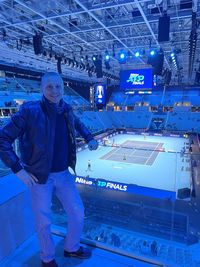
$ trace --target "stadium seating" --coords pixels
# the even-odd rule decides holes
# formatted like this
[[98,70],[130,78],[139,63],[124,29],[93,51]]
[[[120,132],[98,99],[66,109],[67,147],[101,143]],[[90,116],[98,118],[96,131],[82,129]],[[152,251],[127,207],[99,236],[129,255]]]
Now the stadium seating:
[[166,130],[186,131],[197,132],[199,132],[200,130],[200,117],[198,111],[197,113],[193,112],[172,112],[171,114],[170,112],[166,123]]
[[[90,103],[73,90],[68,84],[65,84],[65,93],[64,98],[73,108],[76,114],[86,125],[93,133],[109,129],[120,128],[128,128],[144,130],[160,131],[164,130],[173,131],[181,131],[200,132],[200,125],[199,112],[192,112],[191,107],[192,105],[197,107],[200,106],[199,90],[191,90],[188,92],[185,90],[167,90],[164,95],[162,90],[155,91],[151,94],[141,94],[127,95],[122,91],[118,90],[113,92],[110,98],[110,102],[114,103],[115,106],[120,105],[123,111],[116,112],[114,111],[90,111]],[[38,81],[19,78],[0,78],[0,107],[5,107],[6,103],[11,103],[11,106],[16,106],[16,100],[28,101],[31,100],[37,100],[41,98],[40,89],[40,85]],[[167,112],[163,112],[163,106],[169,106],[174,109]],[[132,106],[134,111],[124,111],[126,106]],[[1,112],[1,117],[5,117],[7,112]],[[157,110],[152,110],[152,107],[156,106]],[[187,101],[188,105],[181,105],[181,103],[186,103]],[[162,123],[157,123],[159,119]],[[140,104],[145,102],[145,105]]]
[[177,103],[189,102],[192,106],[200,106],[200,102],[199,91],[197,90],[192,90],[192,89],[188,91],[183,89],[181,90],[172,90],[168,90],[164,93],[163,94],[163,90],[156,91],[156,90],[152,91],[152,94],[136,94],[138,93],[126,95],[123,91],[118,91],[114,92],[111,96],[110,101],[111,102],[115,103],[116,106],[132,106],[139,102],[145,102],[149,103],[150,106],[157,106],[161,104],[164,106],[173,106]]

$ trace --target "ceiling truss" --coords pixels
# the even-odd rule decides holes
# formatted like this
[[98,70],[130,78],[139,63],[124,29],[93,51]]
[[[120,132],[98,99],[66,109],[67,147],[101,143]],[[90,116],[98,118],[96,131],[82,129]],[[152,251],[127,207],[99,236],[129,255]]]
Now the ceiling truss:
[[[179,73],[182,76],[184,83],[193,82],[199,59],[198,56],[200,49],[199,39],[197,36],[196,54],[195,56],[192,77],[188,78],[188,71],[190,62],[188,49],[189,45],[189,40],[192,24],[192,8],[189,4],[181,7],[182,0],[159,1],[153,0],[136,0],[134,1],[126,0],[59,0],[55,1],[51,0],[44,1],[26,0],[2,0],[0,3],[0,48],[1,62],[5,62],[8,64],[19,64],[26,67],[37,68],[45,70],[55,68],[56,64],[56,60],[48,57],[50,52],[63,58],[75,58],[77,62],[81,62],[81,57],[88,59],[89,63],[93,64],[91,59],[93,54],[98,54],[104,57],[107,52],[111,57],[110,64],[111,68],[108,72],[118,76],[121,68],[132,68],[130,67],[142,68],[147,67],[147,58],[151,49],[163,49],[165,58],[164,67],[172,70],[175,83],[177,74],[173,67],[170,60],[170,55],[172,51],[177,51],[177,57],[180,68]],[[170,18],[170,41],[162,43],[158,43],[158,20],[165,8]],[[32,38],[36,32],[43,35],[43,44],[46,55],[34,55]],[[81,71],[65,65],[63,61],[62,67],[64,74],[76,77],[77,73],[80,78],[94,81],[95,77],[91,78],[85,71]],[[130,57],[125,65],[120,65],[117,59],[117,55],[122,50],[126,51]],[[200,7],[198,1],[193,1],[193,5],[197,14],[197,21],[199,21],[199,15]],[[136,51],[142,51],[142,56],[138,58],[134,56]],[[200,32],[197,27],[197,34]],[[190,0],[184,2],[190,2]]]

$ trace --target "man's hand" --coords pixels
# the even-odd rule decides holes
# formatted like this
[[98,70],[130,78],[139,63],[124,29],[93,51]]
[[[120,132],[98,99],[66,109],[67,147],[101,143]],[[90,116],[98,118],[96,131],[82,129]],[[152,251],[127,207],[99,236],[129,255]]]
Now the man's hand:
[[89,150],[96,150],[98,147],[98,142],[94,139],[93,139],[88,142],[88,146]]
[[30,187],[37,183],[38,183],[38,179],[32,174],[27,172],[26,170],[22,169],[20,171],[16,173],[16,176],[28,187]]

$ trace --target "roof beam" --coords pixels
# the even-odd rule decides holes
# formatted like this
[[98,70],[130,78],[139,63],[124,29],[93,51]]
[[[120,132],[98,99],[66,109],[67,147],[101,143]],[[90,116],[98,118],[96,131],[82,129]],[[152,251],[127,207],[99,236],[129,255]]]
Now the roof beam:
[[[116,40],[120,43],[121,43],[123,47],[124,47],[129,51],[130,51],[132,55],[134,55],[133,51],[129,49],[129,47],[119,38],[109,29],[106,27],[104,23],[102,23],[100,19],[95,15],[84,5],[78,0],[73,0],[86,12],[95,20],[100,24],[103,29],[107,31],[110,35],[112,35],[115,39]],[[144,63],[143,60],[142,62]]]
[[[50,19],[49,20],[47,16],[46,16],[40,12],[30,7],[25,4],[20,0],[15,0],[15,2],[16,2],[29,10],[38,15],[42,17],[43,19],[47,20],[47,19],[53,23],[55,25],[67,33],[71,34],[73,36],[81,41],[83,41],[85,45],[86,44],[93,47],[93,45],[89,43],[80,37],[73,33],[68,30],[64,27],[58,23]],[[100,50],[95,46],[94,48],[97,50]]]

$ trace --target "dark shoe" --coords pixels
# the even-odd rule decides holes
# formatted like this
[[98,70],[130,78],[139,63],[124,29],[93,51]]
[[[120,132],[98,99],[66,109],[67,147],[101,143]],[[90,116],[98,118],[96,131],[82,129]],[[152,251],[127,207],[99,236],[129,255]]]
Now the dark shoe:
[[91,251],[89,249],[82,246],[80,246],[80,247],[77,251],[73,252],[69,252],[65,250],[64,251],[64,256],[67,257],[74,257],[82,259],[86,259],[91,257]]
[[59,267],[56,262],[55,260],[51,260],[50,262],[43,262],[42,260],[42,267]]

